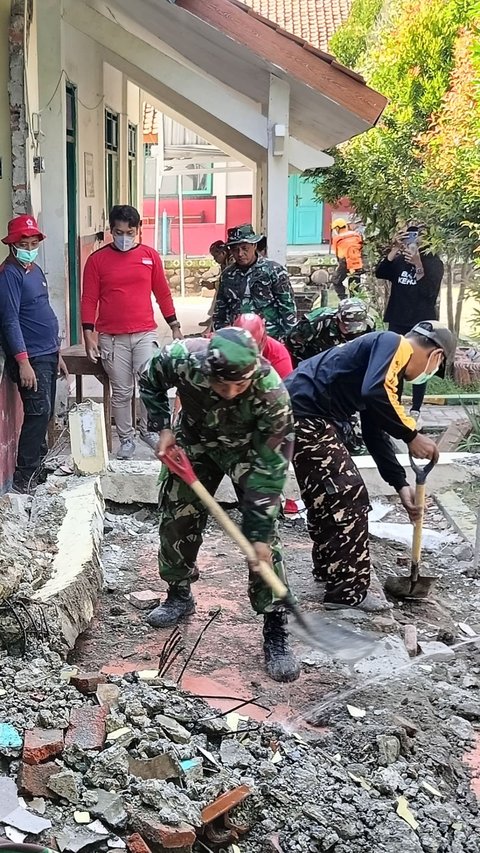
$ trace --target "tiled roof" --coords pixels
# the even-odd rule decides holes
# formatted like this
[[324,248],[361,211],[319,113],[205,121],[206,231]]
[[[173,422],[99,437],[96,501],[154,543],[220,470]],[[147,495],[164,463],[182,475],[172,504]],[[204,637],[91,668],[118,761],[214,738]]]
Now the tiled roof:
[[346,20],[353,0],[241,0],[260,15],[273,21],[282,28],[307,41],[316,47],[327,52],[329,40],[338,28]]

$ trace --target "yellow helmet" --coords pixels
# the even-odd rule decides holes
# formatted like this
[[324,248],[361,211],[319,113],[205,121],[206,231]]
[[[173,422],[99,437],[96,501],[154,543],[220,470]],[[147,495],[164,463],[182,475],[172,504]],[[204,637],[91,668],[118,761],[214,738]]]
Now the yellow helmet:
[[344,218],[338,218],[334,219],[331,226],[332,230],[338,228],[342,228],[347,227],[348,223],[347,222]]

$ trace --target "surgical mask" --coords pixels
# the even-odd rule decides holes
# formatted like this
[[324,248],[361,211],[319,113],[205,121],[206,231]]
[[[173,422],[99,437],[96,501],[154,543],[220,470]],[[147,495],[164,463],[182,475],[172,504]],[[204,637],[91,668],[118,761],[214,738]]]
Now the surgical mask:
[[134,247],[135,243],[135,237],[125,234],[120,235],[113,235],[113,242],[117,249],[124,252],[129,250]]
[[[441,363],[440,359],[438,363],[435,370],[425,371],[420,374],[414,379],[410,380],[412,385],[420,385],[425,383],[429,381],[438,371]],[[426,367],[428,368],[428,361]]]
[[33,263],[36,259],[40,250],[37,248],[29,250],[23,248],[19,248],[14,245],[14,253],[17,260],[22,264],[27,265]]

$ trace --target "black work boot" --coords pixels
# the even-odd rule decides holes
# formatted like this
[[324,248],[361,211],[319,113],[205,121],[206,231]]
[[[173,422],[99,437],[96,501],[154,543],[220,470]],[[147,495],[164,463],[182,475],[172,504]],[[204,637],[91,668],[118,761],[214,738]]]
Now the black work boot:
[[266,669],[268,674],[273,680],[281,682],[290,682],[296,680],[300,673],[300,667],[292,650],[289,645],[286,613],[282,611],[276,611],[264,614],[264,626],[263,630],[264,640],[264,650]]
[[153,627],[158,628],[165,628],[172,627],[195,612],[195,603],[189,586],[185,587],[171,586],[169,588],[166,600],[160,605],[150,612],[146,618],[147,623]]

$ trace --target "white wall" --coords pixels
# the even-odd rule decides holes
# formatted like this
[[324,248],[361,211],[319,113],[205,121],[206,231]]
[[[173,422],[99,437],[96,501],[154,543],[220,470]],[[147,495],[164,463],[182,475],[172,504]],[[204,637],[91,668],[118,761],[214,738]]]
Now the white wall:
[[[66,71],[70,80],[77,88],[77,176],[78,214],[79,233],[82,237],[94,234],[104,229],[104,103],[103,92],[104,82],[101,50],[96,43],[68,25],[64,24],[63,33]],[[86,196],[85,171],[85,153],[93,155],[93,171],[94,197]]]
[[[247,195],[253,195],[253,190],[254,180],[253,171],[246,170],[242,172],[237,172],[227,173],[226,186],[226,192],[227,196]],[[229,163],[231,167],[243,165],[239,163]]]
[[[9,71],[9,59],[8,40],[10,5],[10,0],[0,0],[0,91],[2,95],[0,99],[0,154],[2,169],[2,177],[0,181],[0,237],[5,236],[7,223],[11,216],[11,139],[9,105],[7,90]],[[0,260],[7,254],[4,246],[0,243]]]

